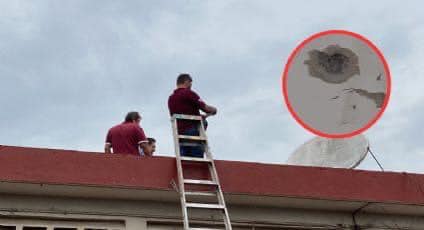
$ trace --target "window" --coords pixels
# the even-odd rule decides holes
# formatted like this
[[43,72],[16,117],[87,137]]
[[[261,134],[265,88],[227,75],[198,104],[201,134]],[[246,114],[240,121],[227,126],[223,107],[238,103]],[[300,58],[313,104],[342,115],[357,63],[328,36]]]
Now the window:
[[31,218],[27,219],[15,218],[0,218],[0,230],[125,230],[125,225],[124,221],[93,220],[86,220],[82,219],[80,220],[76,219],[68,220],[43,219]]
[[16,230],[16,227],[14,226],[0,225],[0,230]]

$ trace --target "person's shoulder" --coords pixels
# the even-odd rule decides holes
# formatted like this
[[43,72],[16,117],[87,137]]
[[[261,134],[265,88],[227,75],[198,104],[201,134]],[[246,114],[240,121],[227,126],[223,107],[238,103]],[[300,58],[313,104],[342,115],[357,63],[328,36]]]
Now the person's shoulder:
[[195,91],[189,88],[186,88],[187,92],[193,93],[197,93]]
[[188,93],[193,92],[190,88],[178,88],[174,90],[174,94]]
[[118,132],[122,124],[123,123],[115,125],[110,128],[109,127],[108,133],[112,133],[116,132],[114,133]]
[[170,95],[168,98],[168,100],[171,100],[177,96],[178,96],[179,91],[177,90],[179,89],[175,89]]
[[168,98],[170,99],[179,98],[184,97],[182,98],[187,98],[187,97],[191,98],[195,97],[196,98],[200,96],[194,91],[188,88],[179,88],[174,91],[174,93]]
[[136,128],[140,126],[136,123],[131,122],[127,122],[122,124],[129,128]]
[[187,88],[183,89],[186,90],[183,92],[187,95],[193,95],[198,96],[198,95],[194,90]]
[[111,127],[109,130],[113,130],[118,128],[123,124],[121,123],[119,124],[117,124]]
[[188,88],[179,88],[175,90],[174,90],[173,94],[170,95],[170,97],[176,96],[176,97],[180,96],[184,96],[196,94],[194,91]]
[[139,124],[135,123],[129,123],[128,127],[133,130],[138,130],[136,131],[140,130],[143,130],[141,126]]

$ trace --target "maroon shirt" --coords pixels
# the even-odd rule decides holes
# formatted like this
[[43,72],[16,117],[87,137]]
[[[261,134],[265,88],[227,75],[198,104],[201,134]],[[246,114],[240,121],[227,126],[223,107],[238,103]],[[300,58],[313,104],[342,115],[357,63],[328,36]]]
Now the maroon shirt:
[[147,139],[142,128],[138,124],[130,122],[124,122],[109,129],[106,139],[106,143],[110,143],[113,149],[113,153],[139,155],[139,144],[143,142],[147,142]]
[[[205,109],[206,104],[201,99],[197,93],[188,88],[176,88],[168,100],[168,106],[171,117],[174,114],[178,114],[195,115],[199,116],[200,114],[199,109]],[[182,120],[177,123],[179,133],[182,133],[188,129],[195,127],[195,122],[186,120]]]

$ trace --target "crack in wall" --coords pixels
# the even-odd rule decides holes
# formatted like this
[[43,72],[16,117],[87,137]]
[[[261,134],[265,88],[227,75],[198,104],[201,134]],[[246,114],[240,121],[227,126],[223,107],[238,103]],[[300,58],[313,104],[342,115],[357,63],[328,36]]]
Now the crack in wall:
[[361,96],[363,96],[371,100],[375,103],[377,108],[382,108],[386,93],[380,92],[370,92],[366,90],[357,88],[350,88],[346,89],[343,89],[349,93],[356,93]]

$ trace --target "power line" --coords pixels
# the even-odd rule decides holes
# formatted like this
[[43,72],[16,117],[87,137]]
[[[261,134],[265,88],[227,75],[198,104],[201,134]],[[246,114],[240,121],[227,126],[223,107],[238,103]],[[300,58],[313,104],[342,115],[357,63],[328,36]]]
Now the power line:
[[382,172],[383,171],[384,172],[385,171],[381,164],[379,162],[376,157],[371,150],[369,146],[368,149],[368,151],[376,162],[380,168]]

